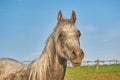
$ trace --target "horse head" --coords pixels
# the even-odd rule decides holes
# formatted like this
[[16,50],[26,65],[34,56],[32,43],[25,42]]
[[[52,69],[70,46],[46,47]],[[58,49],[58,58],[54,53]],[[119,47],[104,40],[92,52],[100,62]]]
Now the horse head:
[[56,28],[54,30],[55,34],[54,32],[56,39],[55,37],[55,41],[57,49],[58,55],[62,58],[68,60],[70,60],[74,67],[75,66],[79,66],[81,63],[84,56],[84,52],[83,51],[80,47],[80,41],[79,39],[81,35],[79,28],[78,30],[75,24],[76,20],[76,15],[74,11],[72,11],[71,19],[64,19],[62,15],[62,13],[63,12],[59,11],[57,19],[58,21]]

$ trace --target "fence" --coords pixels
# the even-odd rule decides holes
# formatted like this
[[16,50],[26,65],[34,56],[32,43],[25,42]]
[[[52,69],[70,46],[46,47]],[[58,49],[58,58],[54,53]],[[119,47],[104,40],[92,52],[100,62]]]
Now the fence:
[[[107,65],[116,64],[120,64],[120,60],[100,60],[98,59],[94,61],[91,61],[87,60],[89,61],[84,61],[82,62],[82,66],[89,66],[87,67],[92,66],[97,66],[98,67],[100,65]],[[72,67],[72,65],[70,61],[68,61],[67,64],[68,67]]]
[[[89,66],[87,67],[92,66],[96,66],[97,71],[99,67],[99,65],[109,65],[116,64],[120,64],[120,60],[100,60],[98,59],[94,61],[91,61],[87,60],[89,61],[84,61],[82,62],[82,66]],[[73,66],[69,60],[67,63],[67,67],[72,67]],[[24,61],[21,63],[27,64],[31,62],[32,61]]]
[[120,60],[100,60],[98,59],[94,61],[83,61],[83,65],[85,66],[94,65],[99,65],[97,64],[102,65],[107,65],[116,64],[120,64]]

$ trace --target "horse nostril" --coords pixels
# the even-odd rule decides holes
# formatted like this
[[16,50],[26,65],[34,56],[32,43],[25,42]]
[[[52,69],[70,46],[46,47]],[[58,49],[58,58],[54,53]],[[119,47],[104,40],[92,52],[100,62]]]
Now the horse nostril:
[[72,56],[72,57],[76,57],[76,54],[74,50],[73,49]]
[[82,60],[84,58],[84,54],[83,50],[81,50],[80,55],[79,55]]

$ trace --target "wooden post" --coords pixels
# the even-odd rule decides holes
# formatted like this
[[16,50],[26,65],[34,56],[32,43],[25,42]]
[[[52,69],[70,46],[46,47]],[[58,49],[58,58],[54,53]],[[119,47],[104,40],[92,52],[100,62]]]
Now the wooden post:
[[89,61],[87,61],[87,65],[89,68]]
[[103,61],[103,65],[105,65],[105,61]]
[[96,62],[96,70],[100,69],[99,68],[99,64],[100,60],[98,59],[94,62]]
[[68,69],[70,66],[70,61],[68,61],[67,63],[68,65]]

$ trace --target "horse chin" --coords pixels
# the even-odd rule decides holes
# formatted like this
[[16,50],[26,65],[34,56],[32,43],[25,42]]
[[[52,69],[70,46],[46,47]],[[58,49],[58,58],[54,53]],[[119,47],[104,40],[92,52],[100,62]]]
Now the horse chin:
[[76,67],[81,65],[81,63],[72,63],[73,66]]
[[81,61],[71,60],[72,65],[75,67],[80,66],[81,65]]

